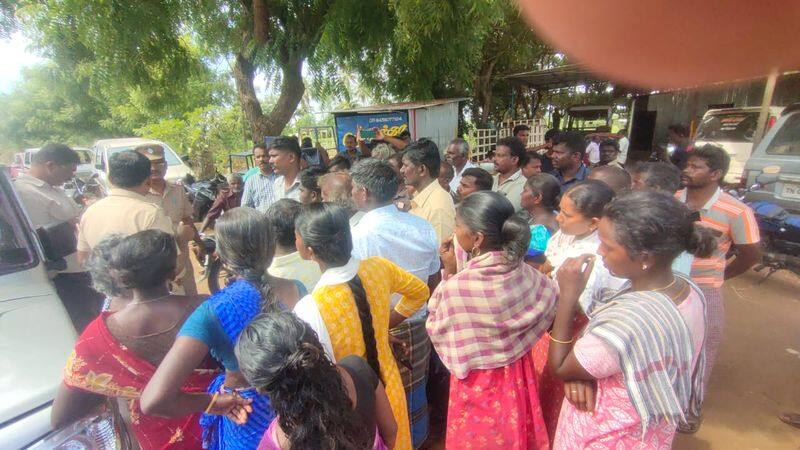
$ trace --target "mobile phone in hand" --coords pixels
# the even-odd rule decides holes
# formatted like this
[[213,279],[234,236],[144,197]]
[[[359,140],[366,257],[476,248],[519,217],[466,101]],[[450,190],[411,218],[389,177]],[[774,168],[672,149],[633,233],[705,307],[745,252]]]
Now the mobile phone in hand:
[[376,137],[376,133],[374,130],[362,129],[360,133],[362,139],[373,139]]

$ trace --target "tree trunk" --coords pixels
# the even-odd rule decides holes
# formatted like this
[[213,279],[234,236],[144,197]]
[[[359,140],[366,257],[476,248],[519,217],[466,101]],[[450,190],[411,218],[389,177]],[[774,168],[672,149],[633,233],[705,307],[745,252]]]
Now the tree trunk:
[[266,116],[263,111],[254,86],[255,67],[250,60],[240,53],[236,55],[233,74],[239,99],[245,118],[251,129],[252,137],[254,143],[264,142],[265,136],[276,136],[281,133],[296,110],[305,90],[302,75],[302,59],[289,59],[286,64],[281,64],[282,74],[282,81],[279,98],[273,108]]
[[492,80],[494,69],[496,62],[495,58],[489,60],[485,60],[476,77],[474,84],[475,100],[473,103],[473,119],[478,123],[479,127],[486,127],[488,123],[493,103]]

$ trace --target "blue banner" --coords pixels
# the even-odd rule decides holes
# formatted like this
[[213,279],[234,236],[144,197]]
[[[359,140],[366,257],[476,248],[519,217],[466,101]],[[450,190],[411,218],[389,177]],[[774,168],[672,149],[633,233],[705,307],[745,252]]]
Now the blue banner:
[[339,152],[344,151],[344,136],[348,133],[355,135],[359,125],[365,130],[379,128],[384,135],[393,137],[409,129],[407,111],[396,111],[392,112],[366,114],[336,115],[335,117],[337,141],[336,145]]

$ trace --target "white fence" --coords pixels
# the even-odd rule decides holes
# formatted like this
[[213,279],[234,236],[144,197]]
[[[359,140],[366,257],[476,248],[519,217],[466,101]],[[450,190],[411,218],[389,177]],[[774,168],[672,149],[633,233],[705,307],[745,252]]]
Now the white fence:
[[525,120],[504,121],[499,129],[473,129],[468,132],[466,138],[470,145],[471,151],[471,159],[474,161],[483,161],[493,149],[498,139],[511,136],[514,127],[521,124],[528,125],[531,129],[527,144],[527,146],[535,146],[544,143],[544,135],[549,128],[538,120],[529,119]]

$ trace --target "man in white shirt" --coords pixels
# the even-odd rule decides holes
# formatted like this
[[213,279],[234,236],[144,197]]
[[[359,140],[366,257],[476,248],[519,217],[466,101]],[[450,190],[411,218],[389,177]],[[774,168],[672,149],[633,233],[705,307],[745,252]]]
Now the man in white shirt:
[[253,149],[253,159],[258,171],[245,179],[244,188],[240,205],[243,206],[253,208],[263,212],[275,201],[274,184],[276,176],[270,163],[268,151],[264,144],[256,144]]
[[[20,176],[14,182],[15,189],[35,228],[66,222],[77,225],[81,212],[80,207],[70,198],[65,193],[61,186],[74,177],[80,157],[74,150],[63,144],[47,144],[34,154],[32,163],[27,173]],[[54,285],[78,332],[82,331],[85,326],[99,314],[102,296],[91,288],[91,278],[77,258],[77,254],[73,253],[65,258],[67,264],[65,269],[58,272],[53,279]]]
[[300,191],[300,181],[298,175],[301,169],[302,154],[298,142],[294,138],[286,136],[279,136],[270,143],[268,151],[270,164],[274,167],[275,172],[278,176],[274,182],[275,201],[279,200],[283,198],[288,198],[299,201]]
[[600,160],[600,149],[599,142],[600,138],[596,136],[593,136],[590,141],[586,148],[585,152],[588,158],[589,165],[596,165]]
[[268,271],[270,275],[291,280],[296,280],[302,283],[308,293],[312,292],[321,275],[320,267],[315,261],[302,259],[295,246],[295,222],[300,212],[301,203],[291,199],[281,199],[272,204],[268,209],[266,213],[271,223],[276,236],[276,246],[275,255]]
[[519,139],[513,137],[509,137],[498,140],[494,153],[493,159],[495,170],[497,173],[494,177],[493,191],[503,194],[511,203],[517,212],[521,210],[521,194],[524,189],[527,180],[523,175],[521,169],[526,163],[526,157],[525,148]]
[[464,139],[456,138],[451,141],[445,151],[445,160],[453,166],[454,174],[453,179],[449,181],[450,193],[455,193],[457,190],[464,171],[465,170],[472,167],[476,167],[469,159],[470,150],[469,145]]
[[[353,186],[353,198],[359,209],[367,212],[352,230],[353,256],[360,259],[376,256],[384,257],[431,285],[437,281],[440,264],[438,249],[439,240],[433,226],[421,217],[400,211],[393,202],[398,186],[398,175],[387,162],[376,159],[367,159],[356,163],[351,170]],[[407,362],[404,355],[398,357],[398,363],[406,392],[414,446],[419,446],[427,435],[428,415],[426,389],[427,376],[431,346],[424,326],[428,307],[422,307],[419,311],[391,331],[393,336],[403,342],[410,353]],[[392,308],[399,300],[399,296],[392,297]]]
[[619,150],[619,154],[617,160],[619,164],[624,166],[627,160],[629,141],[627,137],[628,132],[626,128],[621,129],[618,133],[623,136],[618,140]]

